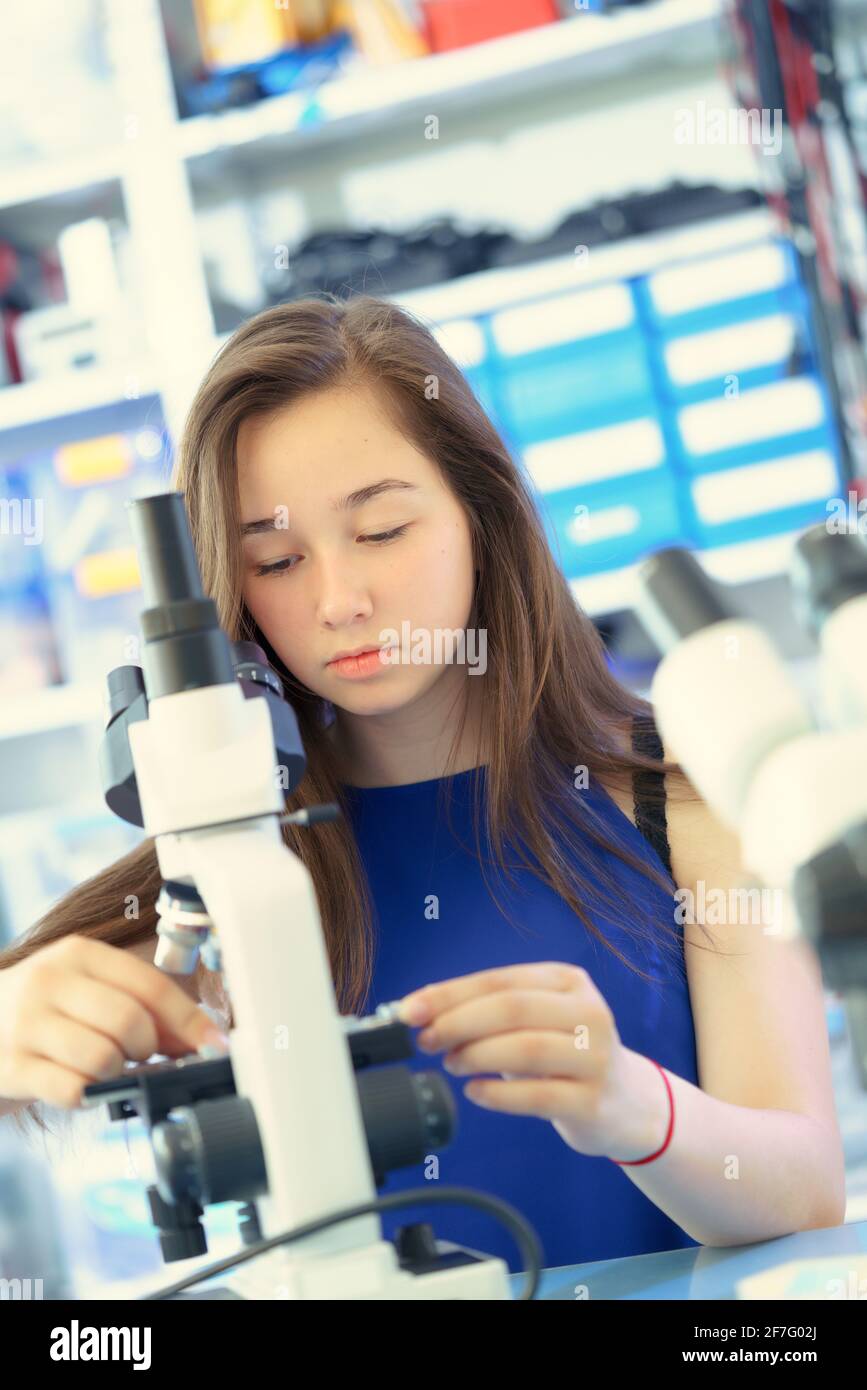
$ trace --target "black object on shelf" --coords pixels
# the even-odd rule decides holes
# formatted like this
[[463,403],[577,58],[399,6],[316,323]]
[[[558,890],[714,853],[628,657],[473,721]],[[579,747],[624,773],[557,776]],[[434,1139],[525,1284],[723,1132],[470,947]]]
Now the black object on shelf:
[[[755,189],[728,190],[711,185],[691,186],[675,183],[666,189],[633,195],[570,213],[551,234],[533,241],[521,240],[500,227],[464,232],[450,218],[435,219],[403,234],[376,227],[354,231],[343,228],[322,229],[309,236],[291,252],[287,269],[266,268],[262,275],[267,305],[327,292],[343,297],[362,292],[388,296],[440,284],[488,269],[527,264],[574,252],[576,246],[598,246],[635,236],[713,219],[763,205],[762,195]],[[222,317],[231,318],[232,306],[220,304]]]
[[547,236],[530,242],[509,238],[504,244],[493,249],[489,265],[503,267],[530,263],[544,258],[570,254],[579,246],[592,247],[617,241],[625,238],[669,229],[732,214],[765,204],[759,190],[749,188],[730,190],[711,185],[688,186],[678,181],[662,189],[627,196],[621,199],[603,202],[570,214]]

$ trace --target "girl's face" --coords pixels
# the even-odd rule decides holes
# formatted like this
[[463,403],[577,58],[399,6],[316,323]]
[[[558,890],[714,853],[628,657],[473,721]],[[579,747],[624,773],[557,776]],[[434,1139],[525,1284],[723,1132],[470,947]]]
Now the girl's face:
[[[441,663],[449,644],[435,641],[436,630],[465,629],[472,611],[474,564],[470,529],[462,508],[444,484],[437,466],[394,429],[369,392],[336,388],[313,394],[266,417],[250,417],[241,423],[237,445],[243,565],[243,597],[250,613],[288,669],[312,691],[355,715],[385,714],[419,698],[450,670],[454,676],[462,668]],[[373,673],[351,681],[329,664],[339,652],[390,644],[395,630],[402,660],[394,664],[375,663]],[[429,635],[430,664],[409,662],[420,629]],[[352,498],[351,494],[381,485],[372,496]],[[384,488],[386,479],[405,486]]]

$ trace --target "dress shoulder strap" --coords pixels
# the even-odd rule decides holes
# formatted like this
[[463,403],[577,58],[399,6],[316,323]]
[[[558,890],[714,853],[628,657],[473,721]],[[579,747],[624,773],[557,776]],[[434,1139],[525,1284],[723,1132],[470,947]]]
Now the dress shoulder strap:
[[[633,773],[633,790],[636,826],[655,850],[668,872],[672,873],[667,826],[664,773],[641,769]],[[654,723],[636,719],[633,724],[632,742],[633,750],[662,761],[664,757],[663,746]]]

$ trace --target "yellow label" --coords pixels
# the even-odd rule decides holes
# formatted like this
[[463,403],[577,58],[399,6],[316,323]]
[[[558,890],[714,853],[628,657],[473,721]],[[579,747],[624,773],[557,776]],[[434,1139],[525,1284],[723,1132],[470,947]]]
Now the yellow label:
[[131,470],[134,460],[133,452],[129,439],[124,434],[113,434],[65,445],[56,450],[54,458],[55,471],[59,480],[70,487],[81,486],[122,476]]
[[194,0],[194,10],[200,42],[206,64],[212,67],[232,67],[269,59],[285,47],[287,40],[284,27],[284,5],[275,5],[274,0]]
[[77,591],[85,598],[97,598],[141,588],[141,580],[136,551],[133,546],[91,554],[80,560],[73,571]]

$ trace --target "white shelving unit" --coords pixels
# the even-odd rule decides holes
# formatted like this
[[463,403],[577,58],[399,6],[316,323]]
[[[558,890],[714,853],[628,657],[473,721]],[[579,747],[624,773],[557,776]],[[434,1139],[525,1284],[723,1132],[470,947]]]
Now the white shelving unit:
[[73,195],[82,195],[96,187],[120,179],[124,162],[124,149],[119,146],[83,154],[71,159],[38,162],[34,165],[27,164],[4,171],[0,187],[0,210]]
[[[634,70],[645,70],[662,57],[688,66],[698,60],[706,62],[714,51],[720,0],[665,0],[614,16],[586,14],[463,49],[376,69],[364,66],[340,79],[323,84],[311,93],[291,92],[248,108],[186,120],[178,125],[178,150],[191,163],[221,151],[254,151],[267,141],[269,154],[357,138],[425,111],[435,102],[437,114],[544,91],[559,83],[597,83]],[[303,124],[314,104],[317,122]]]
[[118,368],[88,367],[57,377],[0,388],[0,431],[25,428],[48,420],[60,421],[74,414],[117,404],[126,400],[159,394],[160,389],[156,367],[152,359],[139,362],[133,361]]
[[[192,391],[216,345],[191,192],[200,165],[236,161],[236,172],[324,143],[344,149],[348,161],[360,142],[436,102],[437,112],[469,106],[476,112],[521,94],[548,91],[553,85],[609,81],[624,74],[652,70],[662,57],[687,64],[713,57],[720,0],[658,0],[657,4],[607,17],[585,15],[466,49],[374,69],[362,68],[315,88],[316,123],[298,127],[311,96],[293,92],[246,108],[179,121],[157,0],[125,0],[107,5],[108,41],[114,57],[118,110],[136,133],[119,143],[113,130],[109,144],[72,158],[5,169],[0,177],[0,223],[13,212],[17,220],[52,207],[56,219],[70,208],[83,215],[93,189],[116,181],[121,189],[147,317],[147,339],[137,368],[145,388],[160,394],[171,431],[179,430]],[[64,381],[0,388],[0,430],[74,413],[124,398],[123,374],[81,371]]]
[[[107,5],[108,43],[114,66],[119,127],[106,133],[106,145],[74,158],[6,170],[0,177],[0,229],[34,218],[56,223],[84,216],[94,190],[117,188],[124,208],[144,311],[146,338],[133,362],[112,369],[90,368],[59,379],[0,388],[0,431],[23,431],[136,397],[158,397],[170,433],[176,438],[198,380],[221,342],[215,335],[197,222],[195,186],[221,168],[243,187],[245,174],[327,145],[350,165],[369,153],[371,140],[418,112],[471,110],[473,118],[502,109],[518,97],[564,92],[652,75],[659,66],[714,63],[720,0],[666,0],[603,17],[585,15],[466,49],[374,69],[361,66],[315,88],[316,123],[298,125],[310,108],[311,94],[293,93],[213,116],[178,120],[158,0],[117,0]],[[574,282],[574,264],[570,256],[518,268],[491,271],[399,296],[402,303],[434,320],[482,311],[507,297],[533,296]],[[749,241],[769,228],[768,214],[759,212],[713,225],[596,249],[585,279],[615,278],[658,262],[710,250],[738,233]],[[65,687],[22,702],[4,701],[0,724],[0,751],[17,737],[44,729],[73,729],[92,722],[99,707],[92,689]],[[575,584],[576,597],[595,616],[630,603],[634,567]],[[780,540],[714,554],[716,573],[753,577],[779,570]]]
[[2,741],[56,730],[71,729],[89,725],[102,730],[105,695],[103,682],[85,684],[68,684],[51,687],[30,694],[4,698],[0,703],[0,747]]

